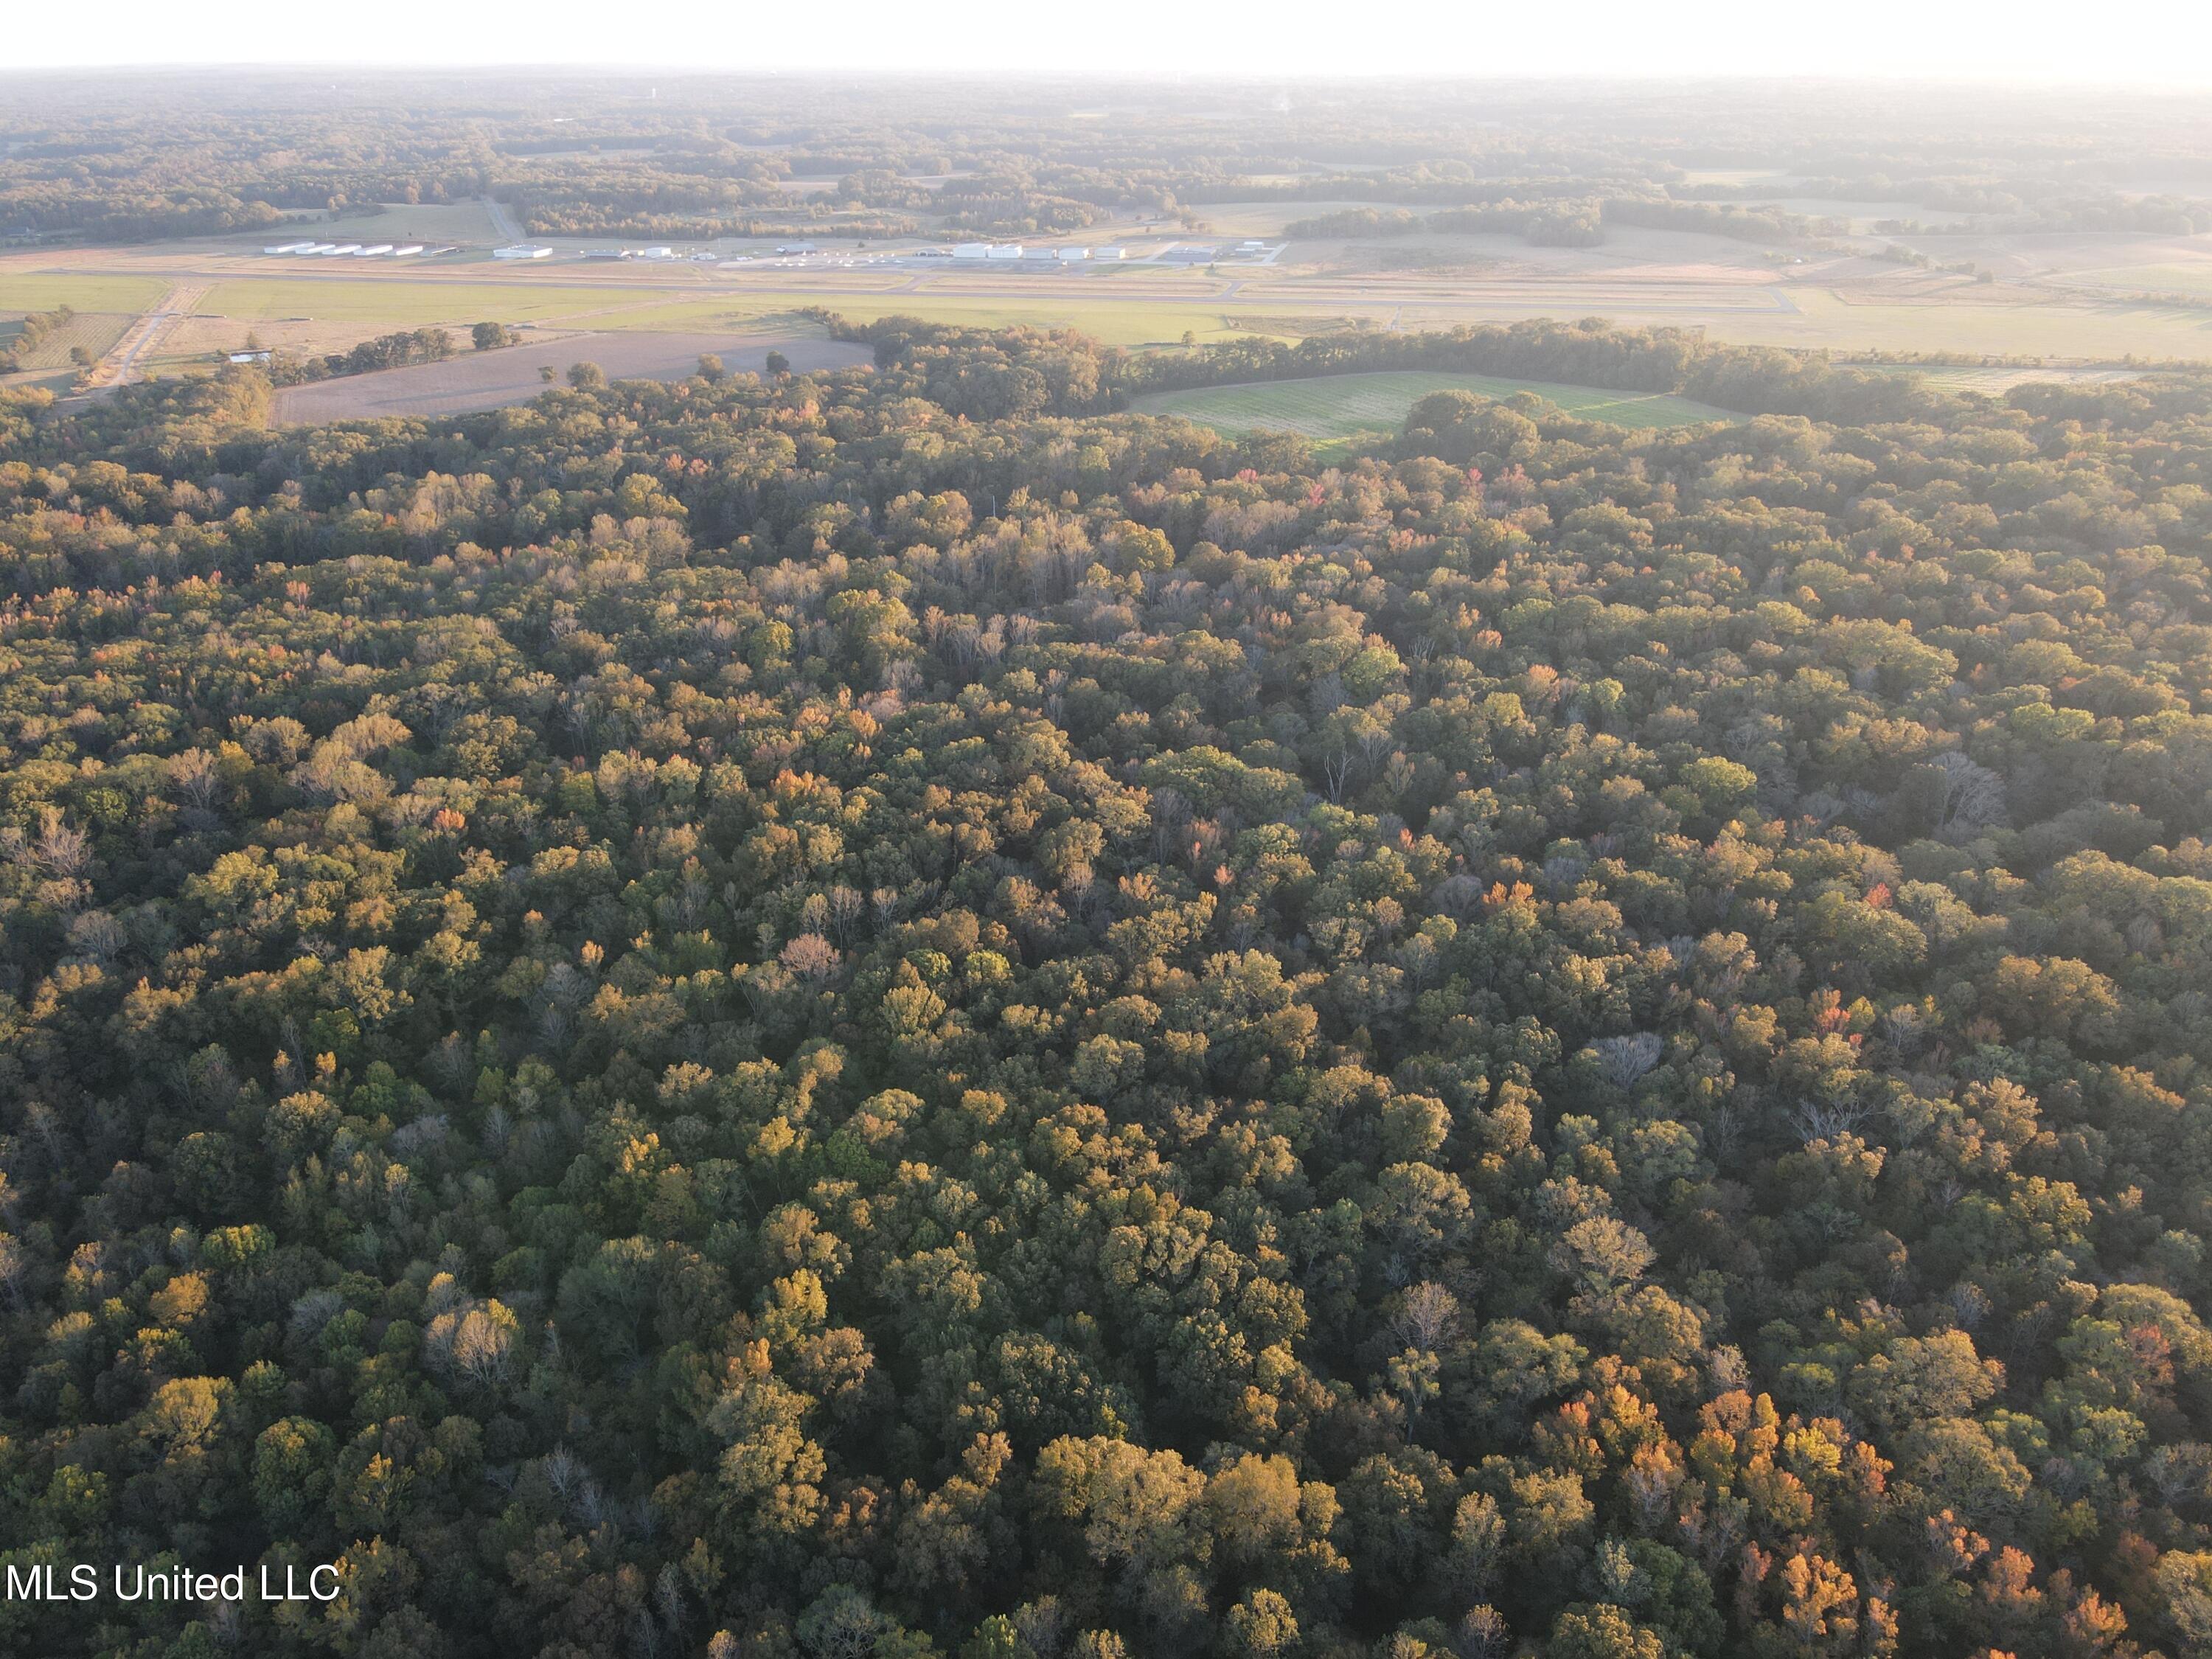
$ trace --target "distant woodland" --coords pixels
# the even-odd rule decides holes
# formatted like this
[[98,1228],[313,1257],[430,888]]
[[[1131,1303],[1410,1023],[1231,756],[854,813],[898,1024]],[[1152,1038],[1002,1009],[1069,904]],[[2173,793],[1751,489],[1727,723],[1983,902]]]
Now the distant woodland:
[[568,74],[325,79],[270,72],[159,87],[42,75],[0,87],[0,236],[125,242],[260,228],[294,213],[373,215],[381,204],[501,199],[530,234],[690,237],[798,234],[867,240],[927,234],[1044,236],[1131,217],[1202,225],[1208,204],[1274,198],[1455,213],[1541,244],[1591,246],[1613,222],[1796,243],[1820,232],[1820,216],[1780,207],[1777,196],[1897,203],[1899,218],[1916,211],[1966,214],[1992,229],[2192,234],[2212,229],[2212,128],[2199,100],[2144,94],[2107,99],[1945,89],[1534,88],[1523,85],[1306,88],[1297,96],[1236,83],[1178,90],[1099,82],[958,84]]

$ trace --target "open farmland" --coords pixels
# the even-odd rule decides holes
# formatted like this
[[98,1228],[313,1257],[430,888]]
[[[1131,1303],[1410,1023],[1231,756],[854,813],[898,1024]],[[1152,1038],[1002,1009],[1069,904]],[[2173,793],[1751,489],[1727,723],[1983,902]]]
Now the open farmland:
[[[71,350],[81,347],[91,359],[97,360],[112,348],[134,319],[131,313],[78,312],[49,331],[37,347],[17,367],[24,371],[37,372],[69,368],[72,363]],[[18,326],[11,324],[7,331],[11,337]]]
[[1417,400],[1436,392],[1458,389],[1498,399],[1528,391],[1577,416],[1642,430],[1736,418],[1725,410],[1671,395],[1626,393],[1607,389],[1442,372],[1390,371],[1206,387],[1156,394],[1137,401],[1139,412],[1181,416],[1232,434],[1263,430],[1290,431],[1316,440],[1338,441],[1395,429]]
[[480,198],[444,203],[386,203],[377,211],[349,210],[336,217],[321,211],[289,213],[281,224],[222,233],[208,242],[258,257],[262,246],[305,237],[329,241],[412,242],[486,246],[507,240]]
[[[388,325],[375,323],[313,320],[248,323],[225,317],[200,314],[179,321],[165,335],[161,349],[145,366],[151,374],[169,374],[210,363],[216,355],[258,345],[284,354],[305,356],[343,352],[388,331]],[[467,330],[453,323],[445,325],[459,349],[468,349]]]
[[546,321],[568,313],[589,312],[652,299],[630,289],[573,283],[420,280],[368,267],[330,276],[294,274],[271,277],[242,276],[217,283],[202,307],[207,312],[252,323],[300,317],[327,321],[379,323],[396,327],[480,320]]
[[[239,239],[48,250],[0,257],[0,314],[68,303],[84,313],[141,310],[182,283],[209,288],[198,312],[247,331],[288,324],[323,350],[391,329],[501,320],[550,328],[682,332],[753,328],[763,316],[817,304],[860,321],[896,312],[934,321],[1078,328],[1110,343],[1138,348],[1240,331],[1330,332],[1351,320],[1406,331],[1539,317],[1604,316],[1625,325],[1698,327],[1715,340],[1844,352],[1966,352],[2077,366],[2212,358],[2212,310],[2142,297],[2184,293],[2206,268],[2189,238],[2060,234],[1899,239],[1995,272],[1994,282],[1875,259],[1866,247],[1831,250],[1784,268],[1755,245],[1696,233],[1626,227],[1595,248],[1539,247],[1499,234],[1294,241],[1274,264],[1168,267],[1137,259],[1097,270],[1001,270],[901,258],[877,264],[598,264],[564,256],[540,266],[264,259]],[[1325,209],[1319,202],[1215,204],[1208,216],[1236,220],[1236,234],[1264,234],[1263,217]],[[1120,228],[1091,227],[1084,240],[1145,245]],[[464,205],[404,212],[478,212]]]
[[2122,368],[2072,368],[2026,365],[1857,364],[1869,372],[1913,375],[1944,391],[1996,396],[2018,385],[2046,383],[2107,384],[2139,378],[2141,371]]
[[[334,240],[360,240],[379,242],[488,243],[505,239],[484,203],[478,198],[447,203],[386,204],[380,213],[325,222],[302,222],[297,228],[301,234],[319,234]],[[256,234],[262,242],[270,239]]]
[[2105,267],[2065,272],[2053,278],[2054,283],[2081,288],[2138,293],[2166,293],[2186,294],[2212,299],[2212,258]]
[[1605,316],[1622,324],[1699,327],[1713,340],[1844,352],[1966,352],[2079,366],[2212,358],[2212,311],[2008,283],[1935,288],[1922,273],[1851,285],[1774,281],[1717,259],[1700,267],[1677,258],[1608,269],[1553,270],[1523,258],[1509,274],[1490,264],[1434,271],[1276,270],[1209,276],[1139,267],[1078,274],[907,270],[625,269],[617,275],[568,264],[496,276],[392,266],[265,274],[236,258],[134,261],[130,273],[0,270],[0,311],[23,312],[68,302],[81,312],[120,312],[151,305],[177,283],[209,283],[195,321],[220,319],[228,330],[192,329],[195,347],[243,344],[246,333],[284,325],[306,349],[334,349],[392,329],[500,320],[550,329],[660,332],[744,331],[773,314],[818,305],[859,321],[893,313],[976,326],[1073,327],[1107,343],[1136,349],[1252,331],[1287,335],[1334,332],[1349,321],[1409,331],[1538,317]]
[[136,314],[157,301],[170,286],[165,276],[40,270],[20,264],[0,265],[0,315],[16,315],[67,304],[78,311]]
[[611,380],[630,378],[675,380],[696,372],[701,354],[719,355],[731,373],[761,373],[769,350],[781,350],[796,372],[847,368],[872,361],[868,349],[817,337],[627,332],[578,335],[367,374],[347,376],[285,389],[276,398],[275,419],[292,425],[340,420],[461,413],[521,403],[547,389],[546,368],[558,378],[578,362],[595,362]]
[[1194,210],[1208,229],[1203,234],[1193,233],[1195,240],[1212,237],[1279,236],[1287,224],[1315,216],[1376,206],[1370,202],[1346,199],[1286,198],[1200,204]]

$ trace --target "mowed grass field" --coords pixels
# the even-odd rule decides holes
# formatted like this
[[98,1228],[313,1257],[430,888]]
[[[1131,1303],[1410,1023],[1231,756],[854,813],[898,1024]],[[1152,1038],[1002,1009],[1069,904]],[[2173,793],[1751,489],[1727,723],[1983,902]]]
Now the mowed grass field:
[[1172,343],[1188,328],[1202,338],[1227,337],[1232,331],[1218,305],[1040,295],[1036,301],[993,295],[953,296],[857,290],[731,289],[695,297],[642,289],[569,283],[420,282],[391,279],[237,278],[219,282],[198,307],[199,313],[247,324],[306,318],[325,322],[410,327],[489,319],[553,326],[665,332],[750,326],[763,319],[818,304],[859,321],[895,313],[932,321],[980,326],[1075,327],[1115,345]]
[[1219,305],[1200,299],[1157,301],[1055,293],[1032,300],[1013,297],[824,289],[811,291],[759,289],[611,310],[587,319],[592,328],[667,331],[743,326],[804,307],[821,306],[856,323],[890,315],[910,317],[927,322],[985,328],[1020,325],[1049,329],[1075,328],[1109,345],[1138,346],[1176,343],[1188,330],[1202,341],[1234,337],[1237,333]]
[[161,277],[0,269],[0,316],[17,316],[68,304],[79,312],[137,314],[159,301],[172,284]]
[[380,214],[352,214],[335,219],[322,212],[289,215],[283,224],[218,234],[204,240],[210,246],[232,246],[257,252],[260,246],[310,236],[328,241],[458,243],[465,246],[489,246],[504,240],[482,203],[472,199],[450,204],[386,204]]
[[387,323],[398,328],[465,320],[542,321],[558,316],[639,305],[653,298],[633,289],[563,283],[430,282],[392,278],[326,279],[311,276],[235,278],[217,283],[199,307],[200,313],[256,322],[303,317],[331,321]]
[[1289,431],[1318,441],[1340,441],[1395,430],[1417,400],[1433,392],[1457,389],[1498,399],[1528,391],[1582,418],[1602,421],[1640,430],[1736,419],[1730,412],[1677,397],[1445,372],[1389,371],[1190,389],[1143,397],[1133,406],[1140,412],[1182,416],[1233,435],[1261,430]]
[[1182,232],[1170,227],[1161,233],[1187,242],[1203,242],[1229,237],[1278,237],[1288,223],[1353,209],[1371,209],[1388,217],[1393,210],[1391,204],[1350,200],[1326,199],[1313,200],[1287,198],[1203,204],[1194,210],[1210,228],[1206,232]]

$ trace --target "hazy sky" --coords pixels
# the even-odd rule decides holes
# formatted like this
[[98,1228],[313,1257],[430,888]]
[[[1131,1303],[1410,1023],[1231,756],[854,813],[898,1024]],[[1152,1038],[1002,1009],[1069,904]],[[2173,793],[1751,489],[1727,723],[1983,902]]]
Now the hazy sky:
[[6,61],[22,67],[221,63],[669,64],[691,68],[1151,71],[1265,75],[1896,75],[2212,85],[2212,5],[2157,0],[2150,3],[1960,3],[1958,0],[1854,0],[1844,5],[1802,0],[1080,0],[1019,4],[1003,0],[839,0],[823,4],[577,0],[492,5],[462,0],[384,0],[352,4],[278,0],[18,0],[7,27]]

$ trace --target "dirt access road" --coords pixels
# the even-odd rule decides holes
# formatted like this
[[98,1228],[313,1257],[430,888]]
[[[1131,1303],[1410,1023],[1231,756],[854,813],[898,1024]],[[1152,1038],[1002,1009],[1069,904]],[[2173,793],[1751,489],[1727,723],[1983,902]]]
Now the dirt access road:
[[505,246],[522,242],[524,236],[523,230],[507,206],[487,195],[480,199],[498,235]]
[[179,283],[173,288],[155,308],[139,316],[88,374],[86,383],[88,389],[127,385],[137,377],[137,364],[166,336],[177,321],[191,314],[210,290],[208,284]]

